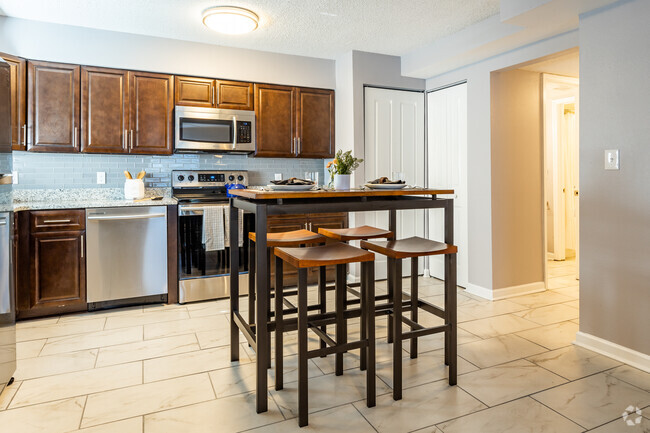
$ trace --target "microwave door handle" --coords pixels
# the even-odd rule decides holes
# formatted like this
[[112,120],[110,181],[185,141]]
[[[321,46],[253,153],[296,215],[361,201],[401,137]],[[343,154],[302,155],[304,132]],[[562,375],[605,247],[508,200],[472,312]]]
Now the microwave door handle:
[[237,137],[237,117],[235,116],[233,116],[233,136],[232,149],[234,150],[236,149]]

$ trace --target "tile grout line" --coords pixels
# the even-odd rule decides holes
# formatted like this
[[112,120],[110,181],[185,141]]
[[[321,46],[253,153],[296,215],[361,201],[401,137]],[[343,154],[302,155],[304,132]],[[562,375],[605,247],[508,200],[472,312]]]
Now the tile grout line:
[[79,431],[81,428],[81,427],[85,413],[85,408],[86,410],[87,402],[89,397],[90,396],[86,395],[84,400],[84,404],[79,422],[78,429]]

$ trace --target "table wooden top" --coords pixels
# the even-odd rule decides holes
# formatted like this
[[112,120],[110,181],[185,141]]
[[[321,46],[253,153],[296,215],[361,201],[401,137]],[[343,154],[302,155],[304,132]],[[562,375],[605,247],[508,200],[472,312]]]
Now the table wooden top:
[[454,189],[408,188],[396,190],[388,190],[384,189],[378,190],[358,189],[344,190],[346,191],[328,190],[306,191],[268,191],[252,189],[230,189],[230,194],[244,198],[256,200],[275,199],[302,199],[307,198],[311,199],[324,198],[365,197],[407,196],[424,195],[454,194]]

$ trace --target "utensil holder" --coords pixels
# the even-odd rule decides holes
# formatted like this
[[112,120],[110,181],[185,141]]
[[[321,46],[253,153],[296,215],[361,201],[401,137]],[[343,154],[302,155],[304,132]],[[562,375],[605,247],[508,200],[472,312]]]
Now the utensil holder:
[[140,199],[144,197],[145,193],[144,183],[142,179],[125,179],[124,189],[125,199],[129,200],[132,199]]

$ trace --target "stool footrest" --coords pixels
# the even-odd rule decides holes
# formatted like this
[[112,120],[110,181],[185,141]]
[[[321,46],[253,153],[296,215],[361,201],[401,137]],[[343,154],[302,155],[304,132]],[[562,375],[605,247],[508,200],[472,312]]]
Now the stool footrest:
[[412,330],[416,330],[425,329],[425,327],[421,325],[407,317],[403,316],[402,317],[402,322],[412,328]]
[[318,349],[312,350],[307,352],[307,357],[310,358],[320,357],[335,353],[342,353],[357,349],[364,348],[368,346],[368,341],[362,340],[337,346]]
[[355,296],[359,298],[361,297],[361,296],[360,292],[352,288],[348,285],[347,292],[354,295]]
[[422,300],[418,300],[418,307],[421,308],[427,312],[436,316],[442,319],[446,319],[446,312],[442,309],[434,305]]
[[451,325],[445,324],[447,325],[442,325],[430,328],[424,328],[412,331],[402,332],[402,340],[417,338],[422,337],[433,334],[443,332],[449,329]]
[[308,328],[312,330],[317,336],[329,346],[335,346],[337,345],[336,341],[331,338],[328,334],[319,328],[314,326],[313,327],[311,323],[308,323]]
[[235,322],[243,334],[254,351],[257,351],[256,338],[254,333],[251,327],[242,317],[239,312],[233,310],[233,318]]

